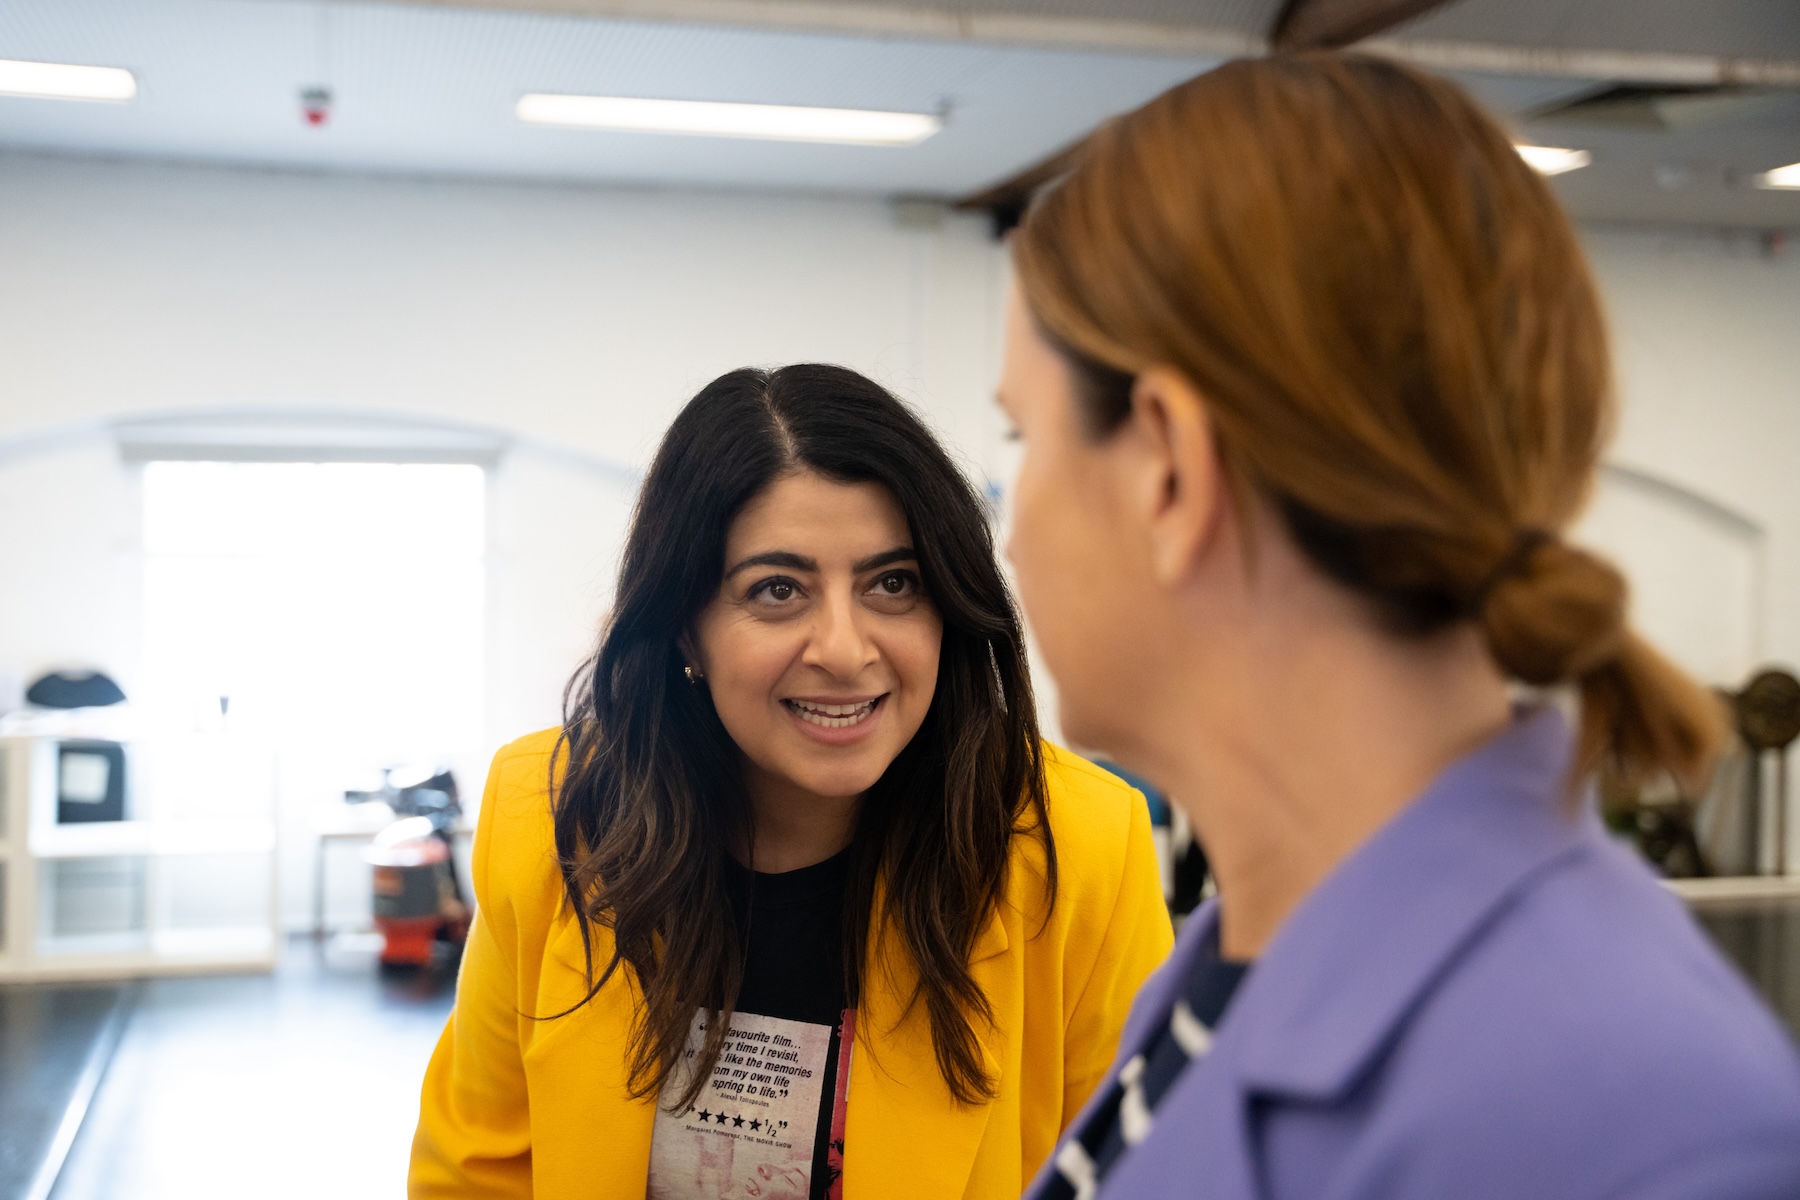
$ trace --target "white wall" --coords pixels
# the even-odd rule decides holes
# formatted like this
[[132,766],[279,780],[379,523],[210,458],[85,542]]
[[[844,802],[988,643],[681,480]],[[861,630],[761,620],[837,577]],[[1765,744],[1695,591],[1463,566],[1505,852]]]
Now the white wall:
[[[1684,487],[1742,517],[1761,530],[1761,578],[1754,586],[1751,641],[1756,660],[1800,667],[1800,255],[1767,256],[1756,239],[1699,233],[1606,229],[1589,231],[1587,245],[1610,311],[1623,407],[1612,459]],[[1704,596],[1730,583],[1704,558],[1695,560],[1684,584],[1666,578],[1661,586]],[[1653,580],[1639,579],[1640,594],[1652,588]],[[1640,604],[1656,604],[1652,595],[1640,595]]]
[[[128,685],[134,677],[141,648],[143,579],[137,481],[102,438],[92,436],[47,440],[26,454],[0,457],[0,668],[17,674],[27,683],[48,669],[102,665]],[[0,414],[11,406],[0,389]]]
[[86,418],[214,405],[363,407],[492,425],[615,461],[642,462],[675,409],[704,382],[732,366],[826,358],[860,368],[921,405],[957,443],[976,445],[985,426],[995,253],[981,221],[959,217],[930,232],[900,228],[889,206],[876,200],[721,195],[356,178],[0,156],[0,436]]

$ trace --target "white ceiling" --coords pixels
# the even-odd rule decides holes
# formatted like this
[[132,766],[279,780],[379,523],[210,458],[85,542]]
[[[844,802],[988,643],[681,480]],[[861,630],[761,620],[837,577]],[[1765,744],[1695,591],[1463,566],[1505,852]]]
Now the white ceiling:
[[[865,192],[961,193],[1040,158],[1099,122],[1212,65],[1205,60],[892,40],[436,7],[257,0],[0,0],[0,57],[124,66],[138,74],[141,96],[128,106],[0,98],[0,146],[348,169]],[[946,130],[915,148],[825,146],[526,127],[512,116],[516,98],[527,90],[949,112]],[[319,82],[333,89],[336,109],[325,129],[308,128],[301,119],[298,90]]]
[[[929,12],[1037,21],[1052,39],[906,36],[907,11],[883,0],[668,0],[452,0],[375,4],[336,0],[0,0],[0,57],[126,66],[140,79],[140,98],[123,106],[0,97],[0,149],[163,158],[298,168],[665,185],[958,196],[1005,177],[1218,60],[1193,47],[1251,37],[1267,26],[1281,0],[964,0]],[[1464,73],[1458,77],[1533,139],[1593,149],[1596,164],[1555,184],[1579,217],[1800,228],[1800,194],[1753,190],[1750,174],[1800,159],[1800,93],[1782,93],[1764,110],[1677,135],[1529,123],[1530,112],[1604,84],[1600,79]],[[1460,0],[1395,32],[1414,40],[1800,58],[1800,0]],[[918,146],[896,149],[656,136],[522,126],[511,114],[516,97],[531,90],[950,112],[946,130]],[[329,85],[337,101],[327,128],[308,128],[300,117],[299,90]],[[770,12],[825,14],[809,31],[774,28]],[[755,16],[736,29],[694,22],[696,11]],[[1206,35],[1169,42],[1185,53],[1153,53],[1156,29]],[[663,11],[685,19],[661,22],[604,13]],[[1110,39],[1107,22],[1138,22],[1128,37]],[[1110,48],[1079,42],[1082,28]],[[590,9],[582,15],[531,8]]]

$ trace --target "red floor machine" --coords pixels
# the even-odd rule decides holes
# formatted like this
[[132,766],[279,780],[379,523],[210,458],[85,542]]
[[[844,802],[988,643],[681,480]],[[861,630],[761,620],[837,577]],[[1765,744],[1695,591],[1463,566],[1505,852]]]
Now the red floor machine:
[[453,775],[447,770],[389,769],[379,791],[346,791],[346,803],[385,803],[396,818],[377,834],[362,856],[373,867],[373,910],[375,923],[384,938],[380,959],[384,965],[429,965],[441,944],[453,953],[461,951],[473,913],[459,879],[454,854],[454,828],[462,812]]

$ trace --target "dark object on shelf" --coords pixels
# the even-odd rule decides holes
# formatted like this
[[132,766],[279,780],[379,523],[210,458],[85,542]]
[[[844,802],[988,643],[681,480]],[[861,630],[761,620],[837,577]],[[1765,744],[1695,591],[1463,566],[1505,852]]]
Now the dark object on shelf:
[[382,964],[428,966],[438,942],[458,950],[466,939],[472,913],[455,869],[453,831],[461,812],[457,786],[451,771],[439,770],[422,779],[416,771],[411,782],[401,772],[387,771],[379,791],[346,791],[346,803],[385,802],[397,819],[378,833],[362,857],[372,865],[373,909],[376,925],[383,935]]
[[32,684],[26,694],[26,702],[41,707],[59,709],[106,706],[123,702],[127,698],[114,680],[102,673],[57,672],[45,675]]
[[126,778],[125,747],[116,741],[66,740],[59,744],[57,824],[70,824],[123,821],[125,817]]
[[1629,833],[1643,854],[1669,878],[1691,878],[1709,876],[1711,872],[1700,848],[1694,828],[1692,806],[1683,804],[1664,807],[1641,807],[1634,812]]
[[1755,676],[1734,699],[1738,728],[1747,745],[1756,750],[1783,750],[1800,736],[1800,679],[1783,670],[1765,670]]
[[1643,856],[1667,878],[1691,878],[1713,875],[1713,865],[1703,850],[1696,826],[1699,803],[1673,787],[1673,781],[1665,777],[1649,781],[1622,774],[1610,764],[1602,765],[1596,781],[1603,819],[1613,832],[1632,841]]
[[1787,748],[1800,734],[1800,679],[1785,671],[1772,669],[1760,672],[1734,697],[1733,708],[1739,734],[1751,754],[1751,768],[1747,774],[1746,831],[1753,840],[1750,860],[1753,866],[1760,864],[1761,838],[1764,832],[1763,798],[1769,793],[1764,784],[1765,759],[1772,753],[1775,757],[1773,853],[1773,874],[1787,874]]

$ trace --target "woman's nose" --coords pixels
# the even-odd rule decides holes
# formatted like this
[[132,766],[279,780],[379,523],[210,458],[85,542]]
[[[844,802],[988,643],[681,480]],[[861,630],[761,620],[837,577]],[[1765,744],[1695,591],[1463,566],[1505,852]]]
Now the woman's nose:
[[821,668],[836,678],[849,680],[874,661],[876,653],[873,643],[866,637],[860,622],[861,613],[853,598],[846,596],[833,596],[820,608],[817,622],[804,659],[808,664]]

